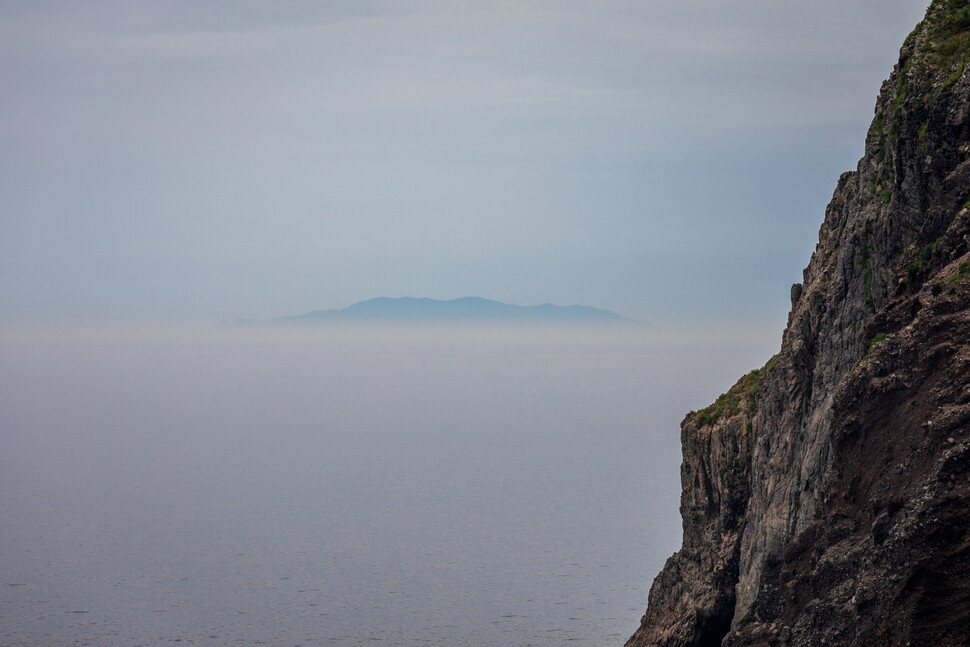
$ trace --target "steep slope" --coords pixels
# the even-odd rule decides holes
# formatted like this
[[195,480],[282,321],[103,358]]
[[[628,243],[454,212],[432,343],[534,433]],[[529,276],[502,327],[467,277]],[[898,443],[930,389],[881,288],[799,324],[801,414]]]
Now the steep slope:
[[970,367],[970,31],[969,0],[935,0],[901,49],[899,62],[881,90],[858,170],[842,175],[826,212],[817,247],[800,283],[792,288],[792,309],[779,354],[762,370],[749,375],[708,409],[688,415],[681,427],[685,459],[682,467],[684,543],[654,582],[646,615],[627,647],[654,645],[965,645],[970,635]]

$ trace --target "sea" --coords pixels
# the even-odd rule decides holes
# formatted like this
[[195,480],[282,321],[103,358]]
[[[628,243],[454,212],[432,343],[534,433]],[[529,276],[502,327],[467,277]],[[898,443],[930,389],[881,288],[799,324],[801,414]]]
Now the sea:
[[638,625],[653,577],[680,544],[680,421],[687,411],[705,406],[743,374],[763,364],[780,344],[778,333],[754,326],[511,327],[245,327],[177,322],[85,323],[0,326],[0,646],[55,647],[81,645],[355,645],[481,647],[621,646]]

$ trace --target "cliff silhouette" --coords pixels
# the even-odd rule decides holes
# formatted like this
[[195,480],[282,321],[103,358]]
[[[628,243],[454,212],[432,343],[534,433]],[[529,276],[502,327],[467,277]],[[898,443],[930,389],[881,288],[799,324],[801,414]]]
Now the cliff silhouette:
[[827,208],[815,252],[791,294],[792,307],[780,350],[764,367],[745,376],[709,408],[688,414],[681,426],[683,547],[668,560],[651,587],[647,612],[626,647],[841,645],[957,646],[970,643],[970,179],[970,1],[935,0],[901,48],[899,61],[881,88],[858,169],[842,174]]

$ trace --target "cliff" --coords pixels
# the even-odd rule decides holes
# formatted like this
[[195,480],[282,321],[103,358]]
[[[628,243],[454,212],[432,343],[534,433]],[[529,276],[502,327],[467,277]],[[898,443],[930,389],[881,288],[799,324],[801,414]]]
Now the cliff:
[[626,647],[744,645],[970,645],[970,113],[970,0],[935,0],[902,47],[898,64],[881,89],[858,169],[842,175],[827,208],[815,252],[791,294],[792,308],[779,353],[763,368],[748,375],[707,409],[689,414],[681,425],[683,547],[668,560],[651,588],[647,612]]

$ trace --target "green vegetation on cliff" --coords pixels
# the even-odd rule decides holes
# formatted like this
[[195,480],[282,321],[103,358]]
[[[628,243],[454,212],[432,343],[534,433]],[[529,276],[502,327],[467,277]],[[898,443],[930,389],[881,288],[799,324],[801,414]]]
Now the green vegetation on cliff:
[[970,49],[970,0],[950,0],[946,2],[940,2],[941,12],[930,31],[932,54],[932,62],[938,69],[949,69],[959,62],[965,66],[967,54]]
[[[762,367],[748,373],[725,393],[721,394],[712,405],[691,414],[699,428],[712,425],[723,417],[732,417],[744,412],[749,418],[754,415],[756,398],[766,367]],[[742,403],[746,406],[742,410]]]

